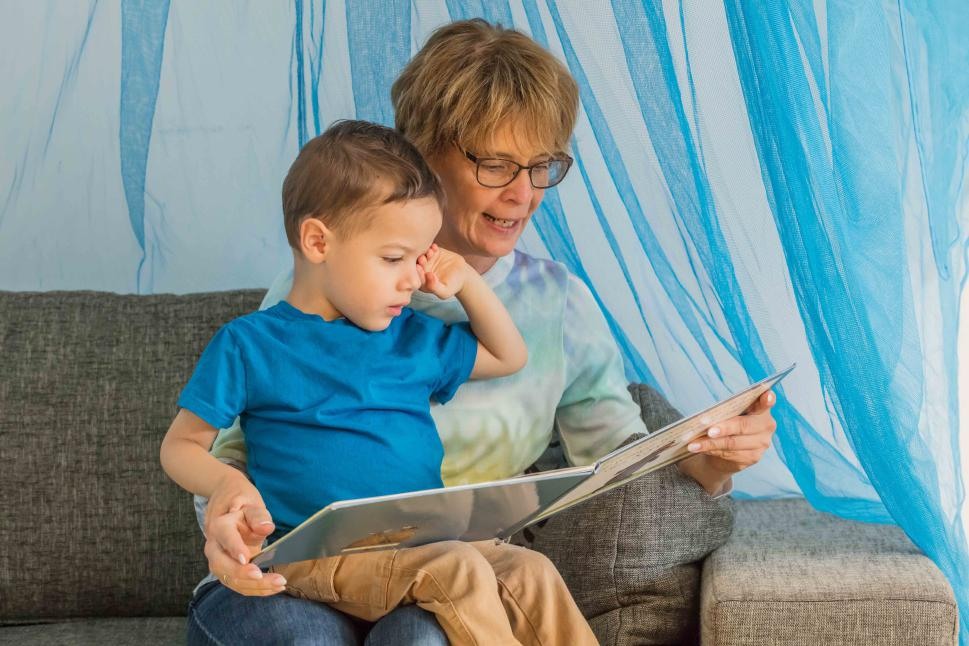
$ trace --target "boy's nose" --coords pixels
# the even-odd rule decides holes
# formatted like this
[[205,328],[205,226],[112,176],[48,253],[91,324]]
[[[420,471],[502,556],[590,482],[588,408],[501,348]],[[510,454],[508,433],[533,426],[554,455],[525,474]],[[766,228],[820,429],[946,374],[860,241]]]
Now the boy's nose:
[[420,288],[421,284],[421,280],[416,263],[414,267],[407,272],[401,281],[402,289],[413,292]]

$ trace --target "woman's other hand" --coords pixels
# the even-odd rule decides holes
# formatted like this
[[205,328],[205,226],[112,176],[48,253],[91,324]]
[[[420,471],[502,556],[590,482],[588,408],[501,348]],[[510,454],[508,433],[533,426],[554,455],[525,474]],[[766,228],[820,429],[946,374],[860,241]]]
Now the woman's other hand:
[[770,411],[777,399],[771,390],[758,397],[757,401],[743,414],[724,421],[708,429],[707,435],[691,443],[688,448],[696,455],[680,463],[681,470],[695,479],[709,492],[715,493],[720,491],[732,475],[758,462],[770,446],[776,427],[776,423]]

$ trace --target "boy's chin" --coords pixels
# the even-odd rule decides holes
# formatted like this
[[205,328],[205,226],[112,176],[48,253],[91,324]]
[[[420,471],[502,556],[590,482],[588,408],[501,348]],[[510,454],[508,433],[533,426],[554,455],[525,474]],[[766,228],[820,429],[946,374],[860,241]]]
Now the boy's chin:
[[354,321],[355,324],[362,329],[369,331],[377,332],[386,330],[390,325],[393,319],[392,317],[381,319],[373,319],[365,321]]

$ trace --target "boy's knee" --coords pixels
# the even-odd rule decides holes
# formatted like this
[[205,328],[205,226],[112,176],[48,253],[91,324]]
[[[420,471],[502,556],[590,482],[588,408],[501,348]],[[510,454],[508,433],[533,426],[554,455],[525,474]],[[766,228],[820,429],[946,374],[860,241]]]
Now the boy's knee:
[[453,540],[434,543],[417,548],[422,552],[418,557],[421,569],[433,574],[444,574],[448,576],[459,576],[471,578],[482,575],[493,577],[493,572],[490,564],[479,552],[466,542]]
[[529,585],[556,585],[561,579],[561,575],[551,560],[542,553],[525,548],[515,547],[513,555],[514,565],[507,574],[511,576],[529,582]]

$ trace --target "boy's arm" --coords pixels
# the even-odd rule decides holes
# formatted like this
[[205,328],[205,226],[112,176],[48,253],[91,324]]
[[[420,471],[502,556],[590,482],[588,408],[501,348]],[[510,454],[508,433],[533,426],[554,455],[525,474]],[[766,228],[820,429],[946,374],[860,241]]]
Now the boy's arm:
[[254,486],[243,473],[213,457],[208,451],[218,430],[184,407],[178,413],[161,444],[160,455],[163,470],[178,484],[189,491],[209,498],[218,497],[231,499],[231,507],[226,514],[215,517],[207,515],[204,530],[207,538],[206,551],[211,571],[222,574],[222,582],[242,594],[270,594],[280,591],[285,582],[278,577],[264,580],[257,566],[247,564],[249,557],[259,550],[265,537],[273,528],[261,497]]
[[209,498],[219,488],[234,480],[242,479],[254,490],[256,489],[240,471],[220,461],[210,454],[209,450],[217,434],[218,430],[190,411],[182,408],[173,421],[161,444],[160,455],[162,466],[171,479],[188,491]]
[[424,274],[424,285],[421,290],[433,293],[440,298],[456,297],[467,313],[471,329],[478,340],[478,351],[470,378],[481,379],[505,376],[521,370],[527,360],[527,348],[521,335],[504,305],[478,273],[467,264],[461,256],[433,245],[421,258],[419,264]]

